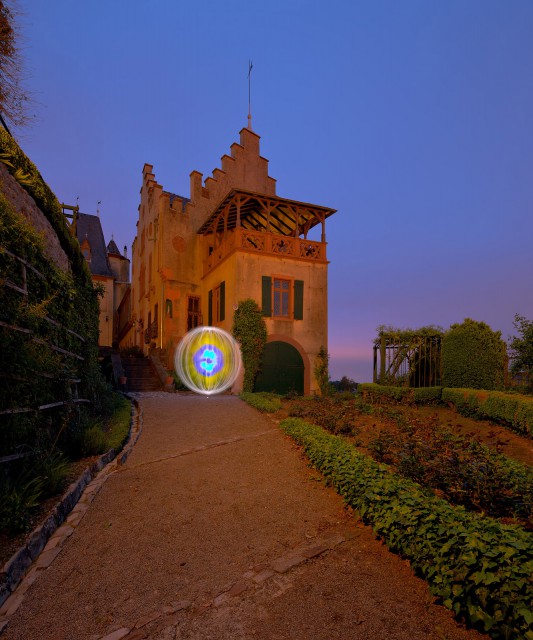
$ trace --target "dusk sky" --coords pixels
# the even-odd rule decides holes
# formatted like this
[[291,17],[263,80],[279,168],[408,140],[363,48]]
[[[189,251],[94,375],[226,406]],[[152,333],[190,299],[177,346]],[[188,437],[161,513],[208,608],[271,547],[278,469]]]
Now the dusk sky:
[[197,170],[209,177],[247,122],[248,103],[247,62],[252,59],[252,129],[261,136],[261,154],[270,161],[269,174],[277,180],[277,195],[338,209],[326,225],[329,265],[329,346],[332,379],[347,375],[360,382],[371,380],[372,341],[380,324],[414,328],[430,324],[446,327],[467,317],[483,321],[509,338],[515,312],[533,320],[533,2],[529,0],[372,0],[168,1],[111,0],[17,0],[23,14],[19,20],[33,123],[16,137],[61,202],[79,204],[82,212],[95,214],[98,200],[106,242],[112,238],[131,255],[144,162],[153,164],[156,178],[165,190],[189,196],[189,172]]

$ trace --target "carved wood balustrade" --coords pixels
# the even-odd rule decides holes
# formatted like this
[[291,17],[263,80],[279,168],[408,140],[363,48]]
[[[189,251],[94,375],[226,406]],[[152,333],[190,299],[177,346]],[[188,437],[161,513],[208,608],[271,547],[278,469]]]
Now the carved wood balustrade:
[[210,254],[204,262],[204,275],[206,274],[234,251],[241,251],[281,257],[288,257],[294,259],[322,263],[327,263],[326,252],[326,243],[308,240],[303,238],[287,236],[260,231],[251,231],[238,227],[220,236]]

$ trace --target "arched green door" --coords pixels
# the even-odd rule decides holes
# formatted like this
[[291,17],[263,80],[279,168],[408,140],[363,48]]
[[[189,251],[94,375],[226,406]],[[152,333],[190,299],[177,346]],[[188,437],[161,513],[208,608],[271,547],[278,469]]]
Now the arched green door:
[[284,394],[292,391],[303,394],[304,390],[304,366],[302,357],[295,347],[285,342],[279,341],[274,341],[266,344],[263,354],[261,369],[256,379],[254,391],[266,391]]

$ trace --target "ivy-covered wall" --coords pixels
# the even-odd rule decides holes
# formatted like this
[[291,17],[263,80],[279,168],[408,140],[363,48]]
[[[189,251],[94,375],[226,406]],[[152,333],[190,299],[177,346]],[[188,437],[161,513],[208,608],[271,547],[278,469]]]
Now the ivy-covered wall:
[[41,211],[68,261],[66,270],[60,269],[51,258],[42,233],[38,233],[18,209],[20,202],[13,195],[13,185],[7,185],[5,176],[0,187],[0,349],[3,365],[0,372],[0,456],[12,455],[21,451],[51,449],[62,442],[68,450],[84,423],[83,414],[89,411],[98,411],[100,404],[106,400],[107,389],[101,375],[98,362],[98,291],[93,285],[89,270],[81,253],[78,241],[71,233],[58,200],[44,182],[37,169],[7,132],[0,128],[0,160],[19,185],[32,199]]

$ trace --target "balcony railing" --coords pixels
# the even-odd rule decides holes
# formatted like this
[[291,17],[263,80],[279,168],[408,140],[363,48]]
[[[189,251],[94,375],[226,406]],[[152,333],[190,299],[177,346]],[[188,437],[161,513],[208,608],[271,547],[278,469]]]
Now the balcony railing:
[[326,263],[326,243],[307,240],[302,238],[262,232],[249,231],[241,228],[237,228],[231,231],[227,232],[222,243],[215,247],[204,263],[204,275],[217,265],[232,252],[238,250],[266,255],[285,257],[314,262]]

